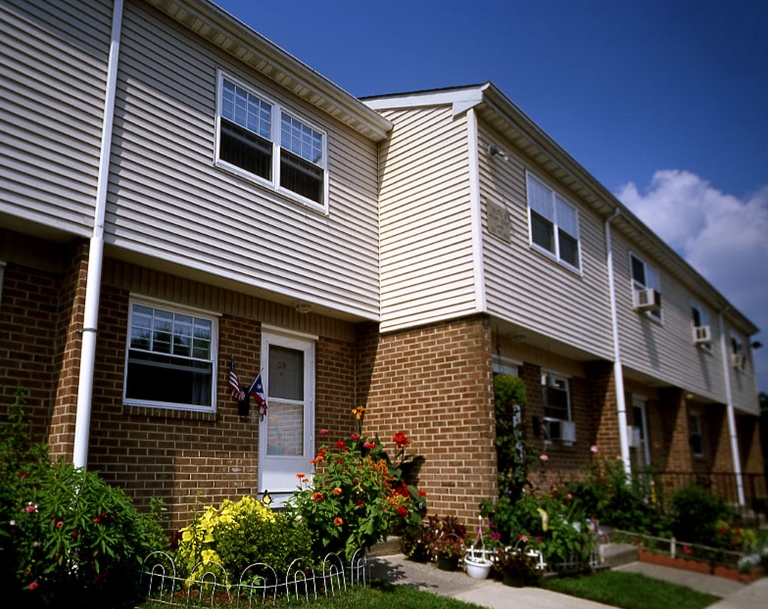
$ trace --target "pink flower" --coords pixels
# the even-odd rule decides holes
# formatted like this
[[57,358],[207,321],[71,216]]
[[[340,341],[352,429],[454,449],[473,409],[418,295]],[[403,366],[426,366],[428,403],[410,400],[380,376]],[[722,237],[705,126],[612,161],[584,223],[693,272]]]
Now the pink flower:
[[350,439],[354,441],[355,441],[359,440],[361,436],[357,433],[353,433],[350,435]]
[[56,529],[60,529],[63,525],[64,524],[63,521],[58,521],[55,526],[56,526]]
[[590,448],[591,453],[595,454],[599,452],[598,446],[596,445],[592,445]]
[[691,547],[684,544],[682,547],[683,552],[688,555],[692,554],[693,551]]
[[568,500],[572,500],[573,499],[573,495],[571,493],[567,493],[566,497]]
[[322,429],[320,430],[319,431],[319,435],[326,435],[330,432],[329,431],[328,429]]
[[35,589],[39,587],[39,583],[35,581],[29,584],[28,588],[30,591],[34,591]]
[[363,445],[364,448],[370,450],[372,450],[376,448],[376,444],[369,442],[365,442]]
[[546,462],[550,459],[549,458],[548,455],[544,454],[543,453],[540,457],[541,461]]
[[37,510],[37,506],[35,505],[29,504],[25,509],[26,512],[29,513],[35,512]]

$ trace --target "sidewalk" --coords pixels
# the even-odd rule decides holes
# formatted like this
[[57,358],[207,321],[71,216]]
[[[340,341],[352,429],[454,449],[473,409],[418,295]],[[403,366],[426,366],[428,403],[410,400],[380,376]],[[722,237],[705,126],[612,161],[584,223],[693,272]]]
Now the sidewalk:
[[[475,580],[460,572],[443,572],[431,565],[412,562],[399,555],[371,557],[371,576],[398,585],[403,585],[493,609],[607,609],[607,605],[537,588],[511,588],[493,580]],[[616,569],[637,572],[656,578],[687,586],[723,598],[707,609],[764,609],[768,604],[768,578],[763,578],[749,585],[742,584],[718,577],[699,574],[635,561]]]

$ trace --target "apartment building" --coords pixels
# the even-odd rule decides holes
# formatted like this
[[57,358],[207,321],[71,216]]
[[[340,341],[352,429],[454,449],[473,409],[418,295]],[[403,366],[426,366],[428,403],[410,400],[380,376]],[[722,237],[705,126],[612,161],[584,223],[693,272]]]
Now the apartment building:
[[[745,475],[762,473],[750,339],[757,329],[491,84],[357,100],[207,0],[0,1],[0,56],[4,65],[0,139],[0,417],[20,385],[26,388],[36,430],[56,456],[97,471],[141,502],[161,496],[179,526],[193,505],[268,491],[279,501],[287,496],[321,444],[336,441],[352,431],[351,408],[366,405],[365,431],[383,437],[404,430],[425,459],[418,476],[434,512],[473,517],[480,500],[496,494],[492,374],[513,372],[526,381],[529,399],[522,417],[525,432],[565,475],[588,462],[592,444],[623,459],[628,469],[652,464],[661,470],[732,474],[743,494]],[[266,417],[232,397],[231,363],[245,388],[261,373],[268,406]]]

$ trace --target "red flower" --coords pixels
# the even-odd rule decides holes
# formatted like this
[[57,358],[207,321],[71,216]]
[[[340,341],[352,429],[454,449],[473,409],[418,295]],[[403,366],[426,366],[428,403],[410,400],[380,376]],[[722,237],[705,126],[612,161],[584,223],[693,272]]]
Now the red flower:
[[317,502],[321,501],[324,499],[324,495],[320,492],[314,492],[311,499]]
[[376,448],[376,443],[366,442],[363,445],[364,449],[372,450]]
[[406,437],[403,431],[394,434],[393,439],[396,444],[397,448],[404,448],[408,446],[410,442],[410,439]]
[[418,490],[418,495],[422,497],[426,497],[427,496],[427,492],[425,490],[421,489]]
[[335,447],[339,449],[346,448],[346,442],[342,440],[338,440],[340,441],[337,441]]
[[39,583],[35,581],[29,584],[28,588],[30,591],[34,591],[35,589],[39,587]]
[[397,508],[397,514],[403,518],[406,518],[408,514],[408,510],[403,506],[401,506]]
[[323,429],[319,430],[319,435],[325,435],[329,433],[328,429]]
[[337,516],[337,517],[334,518],[333,521],[336,526],[341,526],[345,523],[344,522],[342,518]]

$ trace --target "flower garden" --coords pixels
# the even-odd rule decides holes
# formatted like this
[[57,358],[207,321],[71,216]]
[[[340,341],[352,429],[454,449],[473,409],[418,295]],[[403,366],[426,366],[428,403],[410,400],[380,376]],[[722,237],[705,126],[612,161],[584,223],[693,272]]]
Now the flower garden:
[[95,474],[50,460],[44,447],[32,442],[23,389],[17,392],[5,435],[0,440],[0,577],[13,602],[31,607],[44,605],[113,607],[132,599],[146,598],[173,605],[222,601],[273,602],[279,598],[316,598],[340,593],[350,586],[367,583],[367,549],[397,530],[403,551],[412,561],[433,562],[443,569],[465,569],[471,577],[495,576],[511,585],[537,585],[545,575],[591,570],[600,564],[598,546],[604,540],[601,522],[632,533],[634,543],[645,545],[644,539],[670,539],[683,555],[694,554],[700,544],[707,543],[706,562],[713,563],[728,555],[752,553],[758,559],[738,565],[750,569],[766,559],[765,535],[740,525],[728,506],[698,487],[680,489],[671,497],[656,497],[643,477],[629,481],[620,463],[603,457],[594,445],[591,466],[575,479],[566,482],[547,471],[549,459],[524,443],[514,420],[525,395],[518,378],[496,377],[497,453],[499,472],[499,495],[478,505],[478,524],[465,523],[449,515],[427,515],[426,495],[408,473],[420,457],[407,452],[411,440],[400,431],[387,442],[361,434],[365,408],[351,410],[356,429],[347,439],[320,448],[312,462],[314,474],[297,473],[296,489],[282,510],[273,510],[265,499],[247,496],[215,506],[200,506],[172,545],[163,528],[163,504],[154,501],[149,512],[138,511],[122,490],[108,486]]

